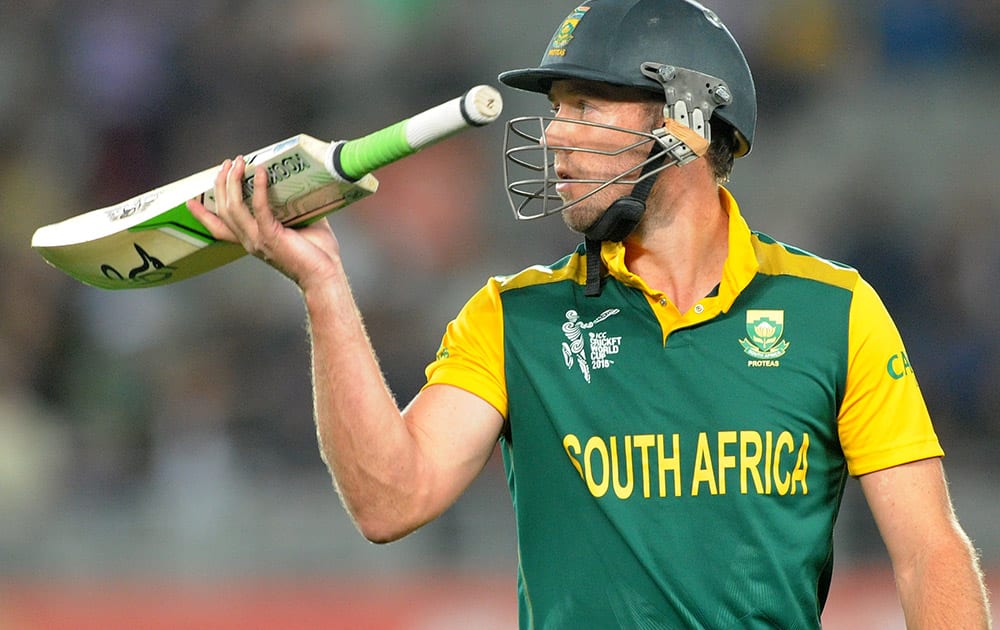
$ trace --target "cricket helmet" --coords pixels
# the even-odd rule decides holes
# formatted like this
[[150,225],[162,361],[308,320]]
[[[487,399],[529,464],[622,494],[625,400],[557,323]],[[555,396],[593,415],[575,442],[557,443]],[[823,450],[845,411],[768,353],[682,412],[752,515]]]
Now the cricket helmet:
[[586,0],[570,13],[555,32],[538,67],[507,71],[499,75],[499,81],[513,88],[546,94],[553,81],[559,79],[592,80],[664,93],[664,85],[642,71],[644,64],[656,64],[685,69],[720,79],[732,97],[714,109],[711,121],[721,120],[735,131],[738,142],[735,157],[746,155],[752,147],[756,121],[757,105],[753,79],[743,52],[729,31],[714,12],[691,0]]

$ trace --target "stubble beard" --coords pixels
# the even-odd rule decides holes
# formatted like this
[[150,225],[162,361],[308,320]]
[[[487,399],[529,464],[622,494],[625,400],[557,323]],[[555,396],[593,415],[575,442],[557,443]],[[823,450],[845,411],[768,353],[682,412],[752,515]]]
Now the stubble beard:
[[[572,231],[583,234],[601,218],[615,201],[630,194],[634,188],[634,184],[613,184],[565,209],[561,213],[564,224]],[[641,171],[636,165],[645,155],[632,161],[623,160],[607,170],[615,175],[605,174],[601,177],[594,178],[608,180],[613,177],[617,177],[619,173],[625,173],[623,179],[630,180],[638,177]]]
[[592,198],[564,210],[561,214],[564,224],[571,230],[578,233],[583,233],[593,225],[602,215],[607,209],[608,205],[600,205],[600,201]]
[[632,187],[627,185],[618,185],[609,187],[574,205],[565,209],[561,213],[564,224],[572,231],[583,234],[600,219],[617,199],[630,193]]

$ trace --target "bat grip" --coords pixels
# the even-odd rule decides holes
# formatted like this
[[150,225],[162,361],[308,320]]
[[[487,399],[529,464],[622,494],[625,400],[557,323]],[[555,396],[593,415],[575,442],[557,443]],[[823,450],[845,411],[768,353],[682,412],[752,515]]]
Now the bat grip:
[[328,170],[335,176],[347,182],[356,182],[369,173],[416,152],[423,148],[471,127],[483,126],[497,119],[502,110],[502,98],[495,88],[484,84],[471,89],[462,96],[453,99],[385,128],[358,139],[337,142],[332,145],[326,159]]

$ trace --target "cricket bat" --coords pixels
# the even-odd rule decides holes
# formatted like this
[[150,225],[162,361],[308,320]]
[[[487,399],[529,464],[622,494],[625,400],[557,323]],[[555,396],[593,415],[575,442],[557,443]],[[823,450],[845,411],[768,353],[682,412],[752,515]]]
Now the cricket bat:
[[[247,253],[239,244],[219,241],[188,211],[187,200],[198,198],[211,212],[215,210],[214,183],[219,167],[215,166],[117,204],[97,209],[36,229],[31,244],[48,263],[85,284],[104,289],[129,289],[161,286],[195,276],[236,260]],[[502,113],[502,99],[496,88],[482,84],[453,99],[359,139],[329,143],[302,133],[244,156],[248,166],[243,188],[244,200],[249,200],[253,191],[253,167],[262,163],[268,172],[268,198],[278,220],[288,227],[303,226],[376,192],[379,184],[372,172],[461,131],[491,123]]]

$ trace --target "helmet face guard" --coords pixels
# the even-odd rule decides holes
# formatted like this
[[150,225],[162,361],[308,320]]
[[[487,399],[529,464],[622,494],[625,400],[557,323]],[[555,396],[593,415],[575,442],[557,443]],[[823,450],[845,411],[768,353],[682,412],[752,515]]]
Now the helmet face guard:
[[[561,151],[595,154],[607,157],[618,156],[650,143],[660,144],[661,140],[655,134],[592,122],[563,120],[548,116],[525,116],[508,121],[504,148],[505,162],[504,174],[508,196],[516,218],[523,220],[535,219],[557,213],[582,201],[615,184],[634,185],[643,179],[654,176],[672,163],[665,163],[647,173],[638,173],[642,168],[667,152],[668,148],[662,145],[658,151],[654,147],[645,161],[608,179],[571,179],[558,177],[554,168],[554,153]],[[614,150],[604,150],[568,145],[548,145],[544,133],[546,125],[557,120],[566,124],[596,127],[634,135],[636,140]],[[593,184],[594,189],[567,203],[554,191],[557,183]]]
[[[711,137],[709,121],[716,107],[728,103],[731,97],[728,86],[720,79],[682,68],[648,62],[641,65],[643,74],[660,82],[667,101],[663,108],[664,126],[648,131],[629,129],[598,123],[545,116],[529,116],[516,118],[508,121],[504,148],[505,162],[504,175],[508,198],[517,219],[526,220],[543,217],[560,212],[613,185],[635,185],[655,176],[670,166],[685,164],[705,154]],[[576,179],[560,178],[555,172],[554,159],[557,152],[585,153],[614,158],[643,146],[649,146],[646,159],[607,179]],[[549,145],[546,138],[545,127],[554,121],[564,124],[601,128],[629,135],[634,139],[613,150],[571,145]],[[593,185],[593,189],[580,197],[564,202],[554,189],[558,183],[573,183]]]

